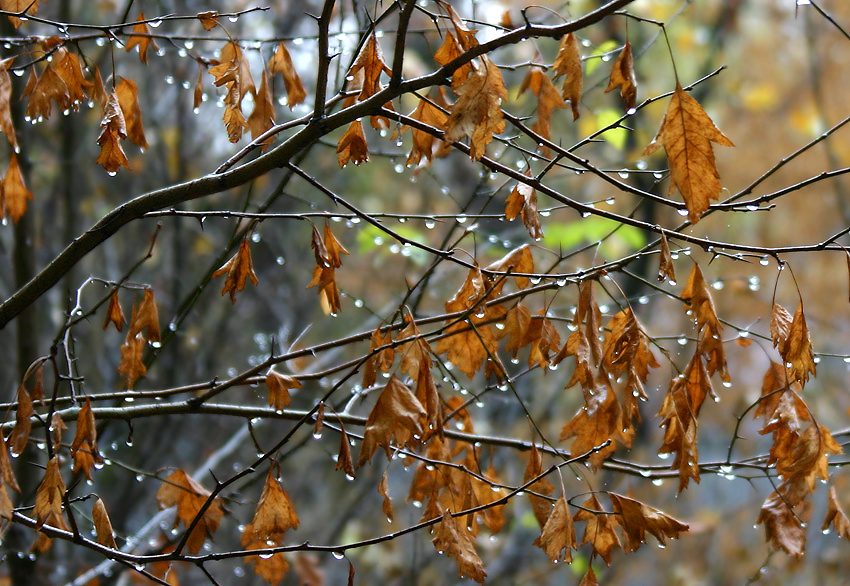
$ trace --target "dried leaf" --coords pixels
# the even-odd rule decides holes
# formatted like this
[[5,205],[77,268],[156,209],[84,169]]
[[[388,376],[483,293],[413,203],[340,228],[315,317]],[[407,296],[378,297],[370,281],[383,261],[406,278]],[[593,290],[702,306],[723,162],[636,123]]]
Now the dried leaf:
[[206,12],[198,13],[197,16],[205,30],[208,31],[212,30],[218,23],[218,11],[208,11]]
[[[37,12],[40,3],[39,0],[0,0],[0,9],[8,12],[17,13],[25,12],[26,14],[33,15]],[[23,21],[23,20],[17,17],[9,15],[8,17],[15,29],[19,28]]]
[[0,484],[5,484],[11,488],[16,492],[20,493],[21,490],[16,479],[11,465],[11,461],[9,452],[10,446],[10,442],[5,440],[0,433],[0,463]]
[[586,393],[585,404],[577,413],[561,430],[560,441],[575,437],[571,450],[571,457],[576,457],[602,445],[611,440],[607,446],[592,453],[588,459],[594,472],[599,469],[606,458],[614,452],[616,439],[627,445],[631,440],[622,435],[621,410],[616,396],[607,379],[598,378],[595,382],[595,387],[591,393]]
[[357,466],[358,468],[371,459],[378,447],[383,447],[389,460],[391,443],[399,447],[403,447],[412,444],[415,437],[421,437],[423,433],[422,421],[428,414],[414,394],[394,374],[389,380],[378,399],[367,420]]
[[78,413],[76,423],[76,431],[75,436],[70,448],[71,455],[74,456],[84,443],[88,445],[90,450],[97,453],[97,434],[94,415],[91,406],[90,398],[87,396],[85,402]]
[[666,235],[662,233],[661,238],[660,258],[658,274],[658,281],[662,282],[666,280],[676,282],[675,270],[671,253]]
[[121,332],[123,329],[123,324],[126,320],[124,313],[119,301],[117,289],[112,294],[110,298],[103,326],[103,329],[106,330],[110,323],[114,324],[117,331]]
[[114,537],[113,529],[103,501],[98,497],[94,503],[92,510],[92,518],[96,534],[96,538],[98,543],[106,547],[114,549],[118,549]]
[[204,94],[203,81],[203,75],[204,71],[203,67],[199,63],[199,70],[197,82],[196,82],[193,94],[193,110],[197,111],[202,103]]
[[298,389],[302,388],[301,382],[297,379],[291,376],[279,373],[271,369],[267,375],[265,381],[269,395],[268,400],[269,406],[274,408],[275,411],[281,411],[287,407],[290,403],[290,398],[289,389]]
[[134,336],[143,331],[150,342],[161,342],[158,314],[153,288],[145,288],[144,296],[142,302],[133,309],[128,335]]
[[[175,523],[175,529],[181,521],[187,529],[192,524],[211,493],[199,484],[182,470],[177,470],[164,479],[156,495],[160,508],[164,509],[176,506],[177,512]],[[213,534],[217,529],[224,513],[220,500],[216,497],[195,526],[187,541],[187,548],[191,554],[197,554],[207,537]]]
[[620,95],[628,113],[632,113],[635,108],[636,101],[637,85],[634,68],[634,62],[630,43],[627,40],[619,56],[613,65],[609,80],[609,84],[605,91],[606,93],[620,87]]
[[586,521],[585,529],[582,540],[579,545],[591,543],[593,548],[609,566],[612,552],[615,547],[621,547],[621,543],[614,529],[614,524],[610,515],[605,513],[596,495],[593,495],[583,503],[580,510],[574,516],[574,522]]
[[389,345],[392,341],[390,330],[383,334],[380,325],[372,334],[370,344],[370,357],[364,366],[364,372],[362,386],[365,389],[369,388],[376,383],[378,370],[385,372],[389,372],[394,360],[395,350],[391,347],[375,352],[377,348]]
[[344,427],[340,422],[340,447],[335,470],[343,470],[347,480],[353,480],[355,477],[355,470],[351,453],[351,448],[347,433],[345,431]]
[[311,288],[317,285],[319,286],[318,292],[320,303],[322,310],[325,315],[337,315],[341,309],[341,300],[339,290],[335,281],[335,269],[331,267],[324,267],[316,266],[314,269],[313,279],[307,288]]
[[274,470],[270,469],[258,504],[251,522],[245,528],[242,534],[241,540],[243,547],[253,543],[279,539],[288,529],[297,529],[300,522],[287,494],[275,477]]
[[805,552],[806,530],[801,521],[783,497],[775,490],[764,503],[756,523],[765,526],[766,538],[772,548],[784,550],[787,554],[800,558]]
[[147,63],[147,50],[152,44],[155,51],[158,47],[151,36],[152,32],[149,26],[145,21],[144,13],[141,11],[131,32],[135,33],[131,35],[126,43],[125,47],[128,52],[138,46],[140,61],[145,64]]
[[287,95],[287,104],[291,110],[297,105],[303,102],[307,95],[306,90],[298,74],[293,65],[289,52],[281,41],[272,57],[268,63],[268,69],[272,74],[281,73],[284,79],[284,83]]
[[125,121],[127,138],[142,149],[147,149],[148,145],[144,132],[141,110],[138,101],[138,93],[136,84],[132,81],[122,77],[115,88],[118,99]]
[[11,78],[8,71],[13,62],[13,58],[0,60],[0,129],[6,135],[7,139],[14,151],[18,151],[18,144],[10,108],[11,104],[12,85]]
[[[523,244],[508,253],[502,258],[485,267],[484,271],[488,273],[504,273],[506,272],[531,274],[535,273],[533,257],[531,253],[531,247],[527,244]],[[529,277],[515,277],[516,286],[520,289],[525,289],[529,284]],[[493,295],[498,294],[498,290],[494,290]]]
[[48,66],[38,78],[33,68],[23,93],[23,97],[30,96],[25,115],[32,120],[39,121],[48,119],[52,111],[51,100],[59,104],[61,108],[66,109],[72,106],[69,89],[66,83],[53,67]]
[[389,524],[393,522],[393,509],[391,499],[389,496],[388,481],[388,476],[386,471],[384,471],[380,482],[377,488],[377,492],[383,497],[382,506],[382,510]]
[[46,523],[58,528],[67,530],[67,526],[62,516],[63,498],[66,491],[59,467],[59,456],[54,456],[48,461],[45,471],[45,476],[37,491],[34,512],[37,520],[36,529],[40,528]]
[[[0,184],[0,197],[3,209],[8,216],[16,223],[22,218],[27,209],[27,201],[35,199],[33,194],[26,188],[16,154],[13,152],[10,157],[9,167]],[[4,217],[1,212],[0,217]]]
[[34,412],[31,397],[22,383],[17,392],[16,421],[15,425],[8,439],[8,444],[11,454],[16,457],[23,453],[28,443],[32,426],[31,418]]
[[844,512],[838,500],[835,487],[831,485],[828,494],[828,503],[826,515],[822,527],[822,531],[826,533],[831,523],[837,535],[840,538],[850,540],[850,521]]
[[[412,128],[413,146],[405,165],[412,167],[418,165],[424,156],[427,165],[436,157],[446,156],[450,149],[450,145],[434,135],[444,130],[449,116],[437,105],[441,100],[445,105],[445,98],[434,100],[435,104],[425,99],[420,99],[417,108],[408,116],[435,129],[433,134],[416,128]],[[405,124],[402,128],[402,133],[406,132],[410,127]],[[438,88],[438,97],[443,97],[443,90]],[[449,107],[446,103],[445,108]]]
[[646,543],[645,532],[652,534],[663,547],[666,543],[665,538],[677,539],[680,534],[688,531],[689,526],[662,512],[641,502],[609,491],[614,512],[619,513],[618,521],[624,530],[626,542],[623,550],[627,553],[637,550],[642,543]]
[[67,96],[56,96],[55,98],[60,107],[64,110],[72,109],[77,112],[85,99],[86,95],[96,90],[93,83],[85,79],[82,63],[79,57],[63,48],[58,48],[49,67],[64,81],[67,88]]
[[[268,81],[268,72],[264,69],[262,75],[260,87],[257,92],[257,96],[255,102],[251,115],[247,118],[247,126],[254,141],[264,133],[274,126],[276,119],[275,110],[271,92]],[[273,136],[269,136],[260,143],[265,151],[273,140]]]
[[468,530],[451,515],[447,508],[442,515],[442,520],[433,527],[434,538],[432,542],[439,553],[444,553],[449,557],[455,558],[461,578],[468,577],[482,585],[487,575],[482,563],[475,550],[472,536]]
[[719,198],[721,189],[711,141],[726,147],[735,145],[720,132],[696,100],[686,93],[677,82],[675,91],[657,135],[644,151],[643,156],[650,155],[663,146],[667,155],[668,163],[671,172],[670,193],[677,188],[683,197],[688,211],[689,220],[692,224],[697,222],[710,205],[710,200]]
[[[551,560],[556,563],[562,560],[567,563],[572,563],[572,555],[571,550],[577,547],[573,521],[568,509],[566,499],[563,495],[557,501],[542,530],[542,534],[535,540],[534,544],[544,550]],[[563,558],[560,552],[564,551]]]
[[236,254],[217,270],[213,273],[212,277],[215,278],[225,274],[227,275],[221,295],[229,292],[232,304],[236,302],[236,293],[243,290],[248,279],[256,286],[258,285],[258,280],[254,271],[248,238],[246,237],[241,241],[239,249]]
[[341,169],[350,161],[357,165],[368,161],[368,148],[363,130],[362,124],[359,120],[355,120],[349,126],[347,130],[340,139],[337,147],[338,159],[338,163]]
[[128,333],[124,343],[121,347],[121,360],[118,367],[118,373],[126,376],[127,388],[133,390],[135,382],[140,378],[146,375],[146,367],[142,359],[142,355],[146,342],[144,337],[141,333],[133,336]]
[[[537,199],[536,190],[528,184],[519,182],[514,188],[506,201],[505,216],[507,220],[511,221],[521,214],[523,222],[532,238],[538,240],[543,239],[543,233],[540,222],[537,206]],[[530,172],[526,174],[531,178]]]
[[570,101],[574,120],[578,119],[580,115],[579,109],[582,95],[583,83],[581,60],[579,49],[580,45],[578,39],[572,32],[562,38],[556,59],[553,65],[556,79],[562,75],[567,75],[563,81],[562,92],[563,98]]
[[446,123],[445,141],[454,142],[466,136],[470,139],[470,157],[474,160],[479,160],[485,153],[486,147],[492,140],[493,135],[502,133],[505,128],[505,122],[500,105],[508,97],[500,71],[486,57],[481,56],[482,65],[472,72],[462,84],[455,89],[458,99],[452,107],[451,113]]
[[[555,489],[545,477],[528,486],[528,500],[531,501],[531,508],[541,529],[545,526],[548,519],[552,511],[552,504],[549,500],[536,495],[541,494],[548,497]],[[543,460],[540,456],[540,452],[537,448],[537,444],[531,443],[531,453],[528,459],[528,465],[525,469],[525,474],[522,480],[524,484],[530,480],[543,474]]]
[[104,167],[108,173],[115,174],[121,167],[130,168],[129,162],[119,141],[127,137],[127,129],[125,120],[116,91],[114,89],[109,95],[104,105],[103,115],[100,126],[102,130],[97,142],[101,149],[96,162]]
[[348,255],[350,254],[347,250],[336,238],[333,234],[328,224],[326,222],[324,229],[324,236],[323,241],[324,247],[327,252],[328,260],[327,266],[338,268],[342,266],[340,254]]
[[785,363],[791,369],[794,378],[804,384],[809,379],[809,374],[816,375],[816,364],[814,360],[814,355],[803,309],[803,305],[801,301],[792,320],[786,336],[779,347],[779,351]]
[[[541,67],[531,66],[519,89],[520,95],[529,88],[537,98],[538,102],[537,113],[537,120],[530,129],[548,141],[551,136],[551,119],[553,111],[567,107],[566,103],[555,86]],[[549,148],[544,146],[541,151],[548,157]]]

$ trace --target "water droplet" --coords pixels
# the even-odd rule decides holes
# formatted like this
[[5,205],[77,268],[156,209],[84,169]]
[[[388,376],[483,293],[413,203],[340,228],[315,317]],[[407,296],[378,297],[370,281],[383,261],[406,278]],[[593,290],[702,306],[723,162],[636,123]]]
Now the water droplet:
[[160,25],[161,27],[162,21],[160,20],[155,20],[148,23],[151,28],[158,28]]
[[169,75],[164,78],[165,83],[169,85],[173,84],[174,82],[174,77]]
[[688,210],[685,208],[680,208],[682,209],[677,209],[677,211],[678,215],[683,216],[683,217],[688,215]]
[[345,556],[344,552],[340,551],[336,551],[332,552],[333,557],[337,560],[342,560]]
[[624,169],[618,172],[618,176],[621,178],[625,179],[629,177],[629,173],[628,170]]
[[640,470],[640,475],[647,478],[651,476],[652,475],[652,471],[647,469],[643,470]]
[[663,484],[663,479],[659,478],[657,479],[652,480],[652,484],[655,486],[662,486]]
[[464,224],[468,219],[466,215],[465,214],[461,214],[455,217],[456,221],[460,224]]
[[312,434],[314,439],[318,440],[322,438],[322,433],[323,432],[319,431]]
[[634,108],[629,108],[626,112],[626,114],[630,116],[635,114],[637,111],[637,109],[633,107]]
[[659,453],[658,455],[659,459],[665,460],[669,459],[670,455],[669,453]]
[[108,171],[108,176],[113,177],[117,175],[117,171]]
[[685,337],[683,336],[677,339],[677,343],[682,346],[684,346],[688,343],[688,339]]
[[712,283],[712,288],[716,290],[722,290],[725,286],[724,282],[721,280],[717,280]]
[[238,21],[238,15],[231,15],[233,16],[229,16],[228,19],[231,23],[234,23]]

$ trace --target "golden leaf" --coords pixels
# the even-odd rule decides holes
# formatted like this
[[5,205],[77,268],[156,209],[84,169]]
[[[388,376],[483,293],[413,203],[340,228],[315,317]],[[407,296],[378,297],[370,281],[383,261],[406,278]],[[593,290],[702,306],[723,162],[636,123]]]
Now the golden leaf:
[[121,360],[118,367],[118,373],[124,375],[126,379],[128,389],[132,390],[136,381],[140,378],[146,375],[146,367],[142,359],[142,355],[146,342],[145,338],[142,334],[132,335],[129,331],[124,343],[120,348],[121,356]]
[[22,383],[17,392],[16,422],[8,439],[8,446],[12,455],[16,457],[22,454],[28,443],[32,426],[31,418],[34,412],[31,397]]
[[40,528],[46,523],[58,528],[67,530],[67,526],[62,516],[63,498],[65,491],[65,487],[59,468],[59,456],[54,456],[48,461],[45,471],[45,476],[37,491],[34,512],[37,520],[36,529]]
[[658,280],[661,281],[669,280],[675,283],[676,279],[672,256],[671,253],[666,235],[662,233],[661,238],[660,258],[658,274]]
[[[40,3],[39,0],[0,0],[0,9],[8,12],[17,13],[24,12],[30,15],[34,15],[37,11]],[[17,30],[24,20],[17,17],[9,15],[8,17],[10,21]]]
[[721,188],[711,142],[730,147],[735,145],[720,132],[696,100],[689,95],[677,84],[675,91],[657,135],[644,151],[643,156],[650,155],[663,146],[666,153],[671,174],[669,193],[678,188],[684,199],[688,212],[688,218],[691,223],[696,223],[709,207],[710,200],[719,198]]
[[288,529],[297,529],[300,522],[296,513],[286,492],[275,478],[273,469],[270,469],[258,504],[251,522],[246,526],[241,538],[242,545],[246,546],[257,541],[264,542],[270,539],[279,539]]
[[[511,221],[521,214],[522,220],[532,238],[538,240],[543,239],[543,233],[540,222],[537,206],[537,199],[536,190],[526,183],[518,182],[513,189],[506,202],[505,215],[506,219]],[[526,174],[531,177],[530,172]]]

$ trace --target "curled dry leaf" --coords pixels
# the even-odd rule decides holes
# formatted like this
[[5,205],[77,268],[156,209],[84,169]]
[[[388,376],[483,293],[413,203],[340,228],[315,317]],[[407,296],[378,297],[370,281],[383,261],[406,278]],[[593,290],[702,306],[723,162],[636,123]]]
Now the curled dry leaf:
[[242,291],[244,288],[248,279],[256,286],[258,285],[258,280],[254,271],[248,238],[243,238],[240,244],[239,251],[221,267],[213,273],[212,277],[215,278],[225,274],[227,275],[221,294],[229,293],[231,302],[235,304],[237,291]]
[[64,530],[69,530],[62,516],[63,498],[66,488],[61,476],[58,456],[53,456],[47,463],[43,480],[37,491],[34,513],[37,521],[36,530],[47,524]]
[[138,91],[135,82],[122,77],[116,86],[115,89],[122,112],[124,116],[126,127],[127,138],[142,149],[146,149],[148,146],[144,132],[141,110],[138,101]]
[[537,197],[536,190],[528,184],[519,182],[513,189],[506,202],[505,215],[506,219],[510,221],[514,220],[517,216],[521,215],[523,222],[532,238],[538,240],[544,238],[537,207]]
[[[548,141],[551,136],[551,123],[552,113],[556,110],[566,108],[566,103],[553,83],[541,67],[531,66],[519,89],[520,95],[529,88],[536,97],[538,101],[536,121],[530,129]],[[549,153],[549,149],[546,145],[541,150],[546,157]]]
[[300,77],[295,69],[288,51],[282,41],[281,41],[267,65],[269,70],[272,74],[279,73],[283,76],[287,97],[287,104],[291,110],[297,105],[303,102],[307,95],[306,90]]
[[613,65],[609,80],[609,84],[605,91],[607,93],[619,87],[621,98],[626,108],[627,112],[632,113],[636,105],[637,83],[634,68],[634,61],[630,44],[627,40],[619,56]]
[[338,159],[338,163],[341,169],[350,161],[357,165],[368,161],[368,147],[363,130],[362,124],[359,120],[355,120],[349,126],[347,130],[340,139],[337,147]]
[[432,541],[437,551],[455,559],[457,563],[460,576],[471,578],[478,583],[483,584],[487,574],[481,561],[475,550],[472,535],[458,519],[453,517],[447,508],[442,514],[442,520],[433,527],[434,537]]
[[127,138],[127,129],[125,120],[116,91],[114,89],[109,95],[104,105],[102,120],[100,125],[102,130],[97,142],[101,149],[96,161],[108,172],[112,174],[116,173],[121,167],[130,168],[129,162],[120,143],[121,139]]
[[663,281],[668,280],[674,283],[676,282],[675,270],[669,244],[666,235],[662,233],[661,237],[660,254],[660,258],[658,274],[658,281],[664,282]]
[[128,390],[133,390],[135,382],[140,378],[146,376],[146,367],[143,361],[142,356],[146,341],[143,334],[131,335],[129,331],[124,343],[120,348],[121,358],[118,368],[118,373],[125,376]]
[[712,146],[712,142],[725,146],[735,146],[732,142],[720,132],[696,100],[689,95],[677,84],[675,91],[657,135],[644,151],[643,156],[650,155],[663,146],[666,153],[671,174],[669,194],[677,188],[683,197],[688,211],[688,218],[691,223],[696,223],[709,207],[710,200],[719,198],[721,189]]
[[470,157],[474,160],[478,160],[485,154],[486,146],[492,141],[493,135],[502,133],[505,128],[505,121],[501,109],[501,103],[507,99],[507,92],[499,69],[483,55],[480,64],[460,86],[455,89],[458,99],[452,107],[446,126],[445,140],[451,142],[457,141],[464,137],[469,137]]
[[128,52],[138,46],[140,61],[145,64],[147,63],[147,50],[152,45],[155,50],[159,49],[151,35],[152,33],[151,29],[145,21],[144,13],[141,11],[132,30],[132,34],[126,43],[125,47]]
[[21,172],[16,154],[13,152],[10,157],[9,167],[0,184],[0,201],[2,201],[2,212],[0,212],[0,217],[4,217],[3,211],[16,223],[22,218],[27,209],[27,202],[34,199],[33,194],[29,191],[24,183],[23,176]]
[[383,497],[382,506],[382,510],[389,524],[393,522],[393,509],[391,499],[389,496],[388,479],[387,471],[384,472],[377,488],[377,492]]
[[[247,120],[247,126],[251,134],[253,140],[256,142],[259,137],[275,125],[276,117],[274,105],[268,79],[268,72],[264,69],[262,74],[260,87],[257,91],[257,95],[252,113]],[[262,144],[262,149],[266,150],[273,140],[273,136],[269,136],[257,144]]]
[[128,334],[133,336],[144,331],[144,333],[149,341],[153,342],[161,342],[158,312],[155,300],[154,292],[152,288],[145,288],[144,296],[140,304],[134,307],[132,312],[130,326]]
[[836,491],[834,486],[830,486],[828,494],[828,503],[826,515],[822,527],[823,532],[827,532],[831,524],[839,538],[850,540],[850,521],[839,503]]
[[0,129],[6,136],[8,141],[16,152],[18,149],[18,143],[11,113],[11,104],[12,84],[10,75],[8,71],[13,62],[13,58],[0,60]]
[[21,384],[17,392],[16,421],[15,425],[8,439],[8,444],[11,454],[16,457],[22,454],[28,443],[32,426],[31,418],[34,412],[31,397],[23,384]]
[[116,289],[112,294],[110,298],[103,326],[104,331],[111,322],[120,333],[123,329],[123,325],[126,319],[118,297],[118,293]]
[[569,100],[574,120],[578,119],[581,113],[579,109],[582,95],[583,83],[581,60],[579,49],[580,45],[578,39],[572,32],[562,38],[556,59],[553,65],[556,79],[562,75],[566,76],[563,82],[562,93],[564,100]]
[[266,377],[265,381],[269,395],[267,403],[277,411],[281,411],[287,407],[290,403],[290,398],[289,389],[298,389],[302,388],[301,382],[294,377],[270,370]]
[[198,13],[197,17],[201,23],[205,30],[209,31],[213,29],[218,23],[218,11],[208,11],[206,12]]
[[98,543],[106,547],[114,549],[118,549],[114,538],[114,532],[105,505],[101,499],[97,497],[92,509],[92,518],[96,534],[96,538]]
[[[177,506],[177,513],[175,521],[175,528],[182,522],[186,528],[191,526],[199,512],[211,495],[209,491],[204,488],[182,470],[177,470],[164,479],[156,495],[157,500],[161,509]],[[217,529],[224,514],[224,510],[219,499],[215,498],[196,524],[187,541],[187,547],[191,554],[197,554],[207,537],[212,535]]]

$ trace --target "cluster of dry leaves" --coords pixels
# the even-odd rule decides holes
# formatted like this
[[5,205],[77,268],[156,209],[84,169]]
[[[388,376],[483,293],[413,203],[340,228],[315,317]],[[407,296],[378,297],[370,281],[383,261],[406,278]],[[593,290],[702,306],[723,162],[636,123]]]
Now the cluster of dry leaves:
[[[507,283],[524,292],[535,269],[531,248],[525,244],[483,268],[475,262],[456,294],[444,304],[447,320],[437,336],[423,334],[411,316],[401,324],[381,325],[373,333],[363,367],[363,388],[380,391],[369,414],[356,463],[343,425],[337,468],[351,478],[382,449],[388,458],[404,450],[406,466],[418,461],[407,499],[423,505],[422,522],[429,523],[435,549],[456,560],[459,573],[482,584],[487,574],[474,546],[481,527],[495,534],[506,525],[505,505],[516,492],[500,479],[492,460],[485,468],[480,446],[444,434],[448,422],[471,435],[475,425],[461,398],[441,396],[432,371],[436,357],[442,357],[471,379],[479,372],[502,383],[509,378],[500,354],[516,359],[521,349],[528,348],[528,366],[544,369],[571,357],[574,367],[567,387],[580,386],[584,404],[561,429],[560,442],[569,441],[571,458],[586,458],[595,472],[619,446],[632,446],[650,369],[659,367],[649,338],[631,308],[624,307],[604,322],[590,278],[579,285],[577,310],[564,342],[545,307],[533,313],[521,300],[506,309],[502,295]],[[804,554],[809,495],[818,479],[829,481],[828,458],[842,449],[811,412],[799,394],[816,367],[802,302],[794,315],[775,304],[770,331],[781,361],[770,364],[755,417],[764,417],[763,434],[773,434],[770,462],[782,480],[764,504],[758,518],[772,546],[793,555]],[[563,462],[544,469],[542,452],[532,443],[523,483],[542,533],[535,542],[552,561],[572,561],[572,550],[588,543],[592,555],[610,564],[614,549],[635,552],[651,533],[662,545],[688,531],[688,525],[630,496],[599,490],[577,505],[546,480]],[[142,148],[147,147],[135,82],[114,75],[108,92],[95,65],[86,65],[55,36],[41,41],[40,52],[53,58],[32,69],[24,93],[30,119],[47,119],[55,105],[61,110],[77,110],[84,101],[96,101],[103,106],[98,163],[111,173],[130,165],[121,143],[127,139]],[[706,398],[715,396],[711,377],[729,381],[721,324],[701,268],[695,263],[681,295],[695,328],[696,350],[684,370],[672,378],[658,416],[665,434],[659,454],[673,454],[672,468],[679,472],[679,492],[700,479],[698,444],[699,415]],[[452,143],[467,139],[471,159],[481,159],[493,137],[506,130],[501,105],[509,97],[499,68],[484,53],[451,70],[452,104],[442,87],[423,97],[411,115],[413,144],[407,165],[422,165],[449,153]],[[732,147],[698,103],[677,84],[658,134],[643,154],[665,148],[671,173],[670,189],[682,193],[691,223],[697,222],[721,190],[711,142]],[[282,41],[264,69],[258,89],[238,42],[229,40],[214,63],[201,63],[194,106],[201,104],[204,65],[225,93],[223,121],[230,141],[238,142],[246,128],[264,149],[271,143],[275,116],[269,77],[282,74],[290,108],[306,99],[306,92]],[[281,551],[287,531],[299,528],[299,518],[272,465],[252,518],[242,533],[241,544],[257,575],[275,584],[289,571]],[[518,93],[531,92],[537,100],[537,118],[531,128],[544,142],[550,140],[552,113],[570,105],[574,120],[580,115],[583,79],[580,41],[572,32],[561,39],[551,79],[543,67],[531,65]],[[220,499],[180,469],[164,477],[156,498],[160,507],[176,509],[175,528],[183,524],[185,549],[195,554],[228,512]],[[16,515],[8,491],[21,492],[9,462],[28,445],[36,403],[42,401],[41,361],[27,374],[18,391],[15,426],[0,447],[0,516],[10,520]],[[53,442],[33,512],[36,531],[48,526],[69,532],[68,492],[61,475],[64,423],[57,415],[51,423]],[[118,369],[129,389],[147,372],[142,354],[147,343],[160,341],[159,321],[153,290],[145,287],[142,299],[133,307]],[[313,226],[311,244],[316,261],[312,281],[325,314],[338,314],[341,304],[335,273],[347,251],[326,224],[323,233]],[[381,78],[392,74],[375,34],[370,34],[348,73],[343,108],[365,101],[382,90]],[[68,449],[75,472],[90,478],[101,462],[92,405],[87,398],[78,412],[74,439]],[[451,23],[433,59],[444,67],[479,45],[474,33],[448,3],[437,1]],[[543,236],[531,171],[506,198],[505,219],[521,218],[533,240]],[[226,277],[222,289],[233,302],[249,280],[258,286],[247,237],[233,257],[212,275]],[[619,90],[628,113],[635,110],[637,86],[630,43],[626,43],[614,64],[606,91]],[[14,152],[2,183],[0,212],[18,221],[29,199]],[[338,166],[368,162],[369,151],[361,121],[353,121],[337,144]],[[279,412],[289,407],[291,389],[303,388],[299,378],[269,370],[266,379],[269,406]],[[0,127],[13,147],[18,147],[10,113],[12,58],[0,63]],[[97,497],[91,513],[99,545],[117,548],[105,504]],[[824,529],[832,524],[841,537],[850,538],[850,525],[832,487]],[[141,13],[125,48],[137,48],[143,64],[153,40],[146,20]],[[122,332],[126,321],[117,286],[109,299],[105,322]],[[667,236],[662,237],[659,278],[675,280]],[[387,519],[394,517],[386,472],[378,487]],[[217,12],[197,15],[206,31],[218,26]],[[377,113],[369,118],[373,129],[388,129],[390,119]],[[50,537],[40,531],[34,548],[41,552],[50,547]],[[255,107],[247,119],[241,109],[245,95],[252,94]],[[597,583],[591,565],[581,584]],[[585,523],[581,542],[576,535],[575,523]],[[388,374],[386,383],[376,388],[380,372]],[[560,91],[552,80],[565,77]],[[35,12],[37,1],[23,7]]]

